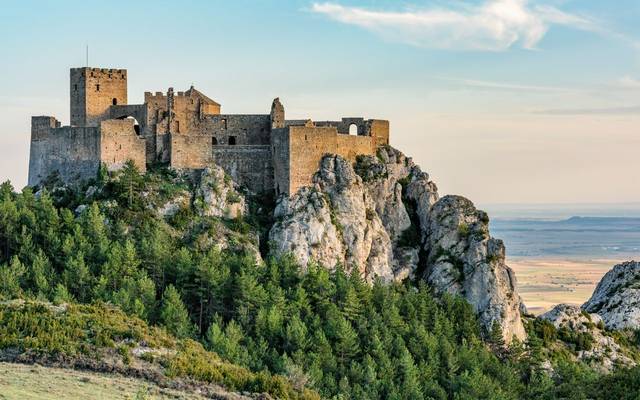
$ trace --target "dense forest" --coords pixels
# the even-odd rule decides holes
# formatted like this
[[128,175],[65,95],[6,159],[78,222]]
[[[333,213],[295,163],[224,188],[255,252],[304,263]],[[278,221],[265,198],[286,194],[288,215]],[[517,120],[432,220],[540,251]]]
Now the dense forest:
[[[527,323],[529,338],[526,344],[516,341],[507,348],[498,333],[483,338],[472,308],[461,298],[434,296],[427,285],[419,282],[368,285],[358,276],[311,265],[304,275],[291,258],[268,258],[259,263],[249,251],[221,250],[204,239],[232,231],[235,241],[251,241],[263,234],[271,223],[266,200],[250,198],[251,211],[245,219],[227,220],[199,215],[187,206],[168,219],[157,216],[154,199],[170,197],[175,191],[190,186],[188,181],[165,169],[155,169],[143,176],[130,163],[114,178],[103,172],[84,188],[61,188],[51,183],[36,194],[29,187],[18,193],[6,182],[0,188],[0,300],[23,299],[60,304],[110,304],[181,340],[193,339],[222,358],[256,373],[284,375],[298,392],[307,387],[330,399],[574,399],[637,398],[640,394],[640,367],[601,376],[571,357],[571,353],[589,345],[582,337],[556,345],[559,335],[552,326],[530,318]],[[0,347],[16,343],[0,336]],[[8,324],[9,315],[0,313],[0,322]],[[545,365],[544,360],[551,360],[553,373]],[[626,344],[636,347],[633,337]],[[0,335],[10,334],[0,327]]]

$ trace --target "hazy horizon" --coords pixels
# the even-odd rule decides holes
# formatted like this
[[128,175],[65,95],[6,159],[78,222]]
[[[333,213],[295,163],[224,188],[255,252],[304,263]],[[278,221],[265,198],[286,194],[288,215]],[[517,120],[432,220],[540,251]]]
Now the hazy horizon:
[[20,189],[27,181],[30,116],[51,115],[68,125],[68,67],[85,65],[85,45],[90,44],[90,66],[128,68],[129,103],[141,103],[144,91],[184,90],[192,84],[222,105],[223,113],[268,113],[272,98],[281,97],[288,118],[332,119],[347,115],[391,120],[391,144],[413,157],[438,185],[441,194],[462,194],[480,205],[502,203],[571,203],[575,204],[635,202],[640,196],[639,125],[640,121],[640,3],[630,0],[604,4],[596,1],[471,0],[459,2],[431,1],[404,2],[382,1],[281,1],[217,3],[193,0],[181,4],[115,1],[84,8],[82,1],[47,3],[31,1],[13,2],[0,9],[3,52],[7,61],[0,66],[1,83],[0,182],[9,179]]

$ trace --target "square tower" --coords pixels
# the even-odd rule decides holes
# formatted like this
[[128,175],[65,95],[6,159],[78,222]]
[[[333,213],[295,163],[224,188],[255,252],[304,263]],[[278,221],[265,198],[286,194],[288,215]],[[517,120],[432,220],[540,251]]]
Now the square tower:
[[100,122],[110,118],[110,106],[115,105],[127,105],[127,71],[123,69],[108,69],[83,67],[70,69],[70,122],[72,126],[99,126]]

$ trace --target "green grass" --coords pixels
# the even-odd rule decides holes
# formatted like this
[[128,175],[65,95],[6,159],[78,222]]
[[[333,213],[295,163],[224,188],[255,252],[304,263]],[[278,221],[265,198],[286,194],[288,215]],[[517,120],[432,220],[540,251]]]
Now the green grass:
[[156,400],[173,399],[197,400],[205,398],[198,395],[159,387],[149,382],[113,375],[31,365],[0,363],[0,400],[35,400],[116,399],[135,399]]

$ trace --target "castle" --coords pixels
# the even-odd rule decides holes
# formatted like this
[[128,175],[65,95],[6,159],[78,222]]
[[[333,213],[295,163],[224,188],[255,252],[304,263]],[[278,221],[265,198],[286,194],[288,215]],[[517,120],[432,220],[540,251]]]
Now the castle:
[[293,194],[301,187],[310,184],[322,156],[327,153],[340,155],[353,162],[358,154],[375,154],[377,147],[389,143],[389,121],[359,118],[343,118],[338,121],[285,120],[285,109],[278,99],[273,100],[269,114],[221,114],[221,105],[192,87],[186,91],[144,92],[144,104],[127,104],[127,71],[123,69],[111,69],[83,67],[70,69],[70,126],[62,126],[56,118],[49,116],[32,116],[29,173],[29,185],[33,187],[56,171],[64,182],[71,183],[95,177],[102,164],[112,171],[120,168],[131,159],[142,172],[152,163],[164,163],[176,169],[201,169],[212,163],[218,164],[239,184],[254,192],[275,190],[276,194]]

